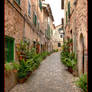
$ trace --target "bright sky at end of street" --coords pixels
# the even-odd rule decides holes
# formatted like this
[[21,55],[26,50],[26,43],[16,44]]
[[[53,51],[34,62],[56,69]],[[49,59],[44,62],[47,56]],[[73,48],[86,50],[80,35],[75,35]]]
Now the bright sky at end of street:
[[61,22],[61,18],[64,18],[64,10],[61,10],[61,0],[45,0],[45,2],[50,4],[52,12],[54,18],[54,22],[55,26],[59,25],[63,22]]

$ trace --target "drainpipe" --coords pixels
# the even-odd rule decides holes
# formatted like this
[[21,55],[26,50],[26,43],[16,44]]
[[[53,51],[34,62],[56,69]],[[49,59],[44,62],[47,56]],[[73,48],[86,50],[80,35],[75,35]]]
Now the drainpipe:
[[23,41],[25,37],[25,13],[24,16],[24,23],[23,34]]

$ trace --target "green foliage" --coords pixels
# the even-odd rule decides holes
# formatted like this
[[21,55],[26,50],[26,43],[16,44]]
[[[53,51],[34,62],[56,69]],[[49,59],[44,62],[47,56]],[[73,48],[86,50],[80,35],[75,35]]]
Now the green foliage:
[[7,62],[5,64],[5,71],[11,71],[13,68],[12,64]]
[[5,65],[5,69],[6,71],[10,71],[14,69],[19,70],[19,63],[15,61],[11,62],[13,63],[7,63],[6,61]]
[[12,65],[13,65],[13,69],[19,70],[19,63],[17,62],[13,62]]
[[76,85],[84,90],[84,92],[87,92],[87,74],[82,75],[79,79],[79,80],[76,81]]
[[57,49],[52,52],[58,52],[58,49]]
[[36,50],[37,49],[33,48],[29,50],[26,50],[25,57],[25,58],[29,59],[33,58],[36,54]]
[[21,41],[19,49],[20,53],[21,51],[24,56],[24,59],[20,61],[20,65],[19,66],[16,64],[15,63],[13,64],[14,66],[18,71],[18,78],[21,79],[26,77],[29,72],[32,72],[39,67],[41,61],[45,58],[46,58],[47,54],[48,55],[52,53],[44,52],[40,54],[37,54],[36,51],[36,49],[34,48],[29,49],[29,42],[24,39],[25,40]]
[[41,0],[39,0],[39,5],[41,12],[42,10],[42,4]]
[[20,60],[20,64],[18,72],[18,77],[19,79],[24,78],[26,77],[28,73],[33,71],[39,67],[40,63],[43,59],[45,57],[48,55],[48,52],[44,52],[40,54],[36,54],[35,51],[35,49],[33,48],[30,53],[31,56],[29,60],[28,58],[27,61],[22,60],[21,62]]
[[68,41],[64,42],[63,49],[63,51],[61,53],[61,60],[63,63],[64,64],[68,67],[71,67],[74,71],[76,68],[77,60],[75,55],[76,54],[72,52],[71,54],[69,50],[70,48],[69,44],[72,43],[72,39],[68,39]]
[[49,52],[45,52],[41,53],[41,55],[43,59],[47,57],[46,56],[50,54]]
[[20,52],[21,56],[22,54],[25,55],[29,49],[30,42],[28,42],[30,41],[25,38],[23,41],[22,39],[18,47],[17,48],[17,52]]
[[28,67],[25,61],[23,59],[20,63],[20,64],[18,72],[18,77],[19,79],[24,78],[26,77],[28,69]]
[[72,53],[64,52],[62,52],[61,55],[61,60],[63,63],[64,64],[68,67],[72,67],[73,71],[75,69],[77,62],[77,58],[76,60],[75,55],[74,57]]

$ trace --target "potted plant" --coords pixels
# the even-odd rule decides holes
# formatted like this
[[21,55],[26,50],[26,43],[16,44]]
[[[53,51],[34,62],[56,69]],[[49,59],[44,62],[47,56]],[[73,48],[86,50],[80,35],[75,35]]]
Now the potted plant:
[[73,73],[73,71],[72,67],[73,67],[71,59],[68,59],[67,63],[68,69],[69,72],[72,73]]
[[77,86],[83,90],[83,92],[88,92],[87,87],[87,74],[82,74],[76,82],[75,82]]
[[26,79],[26,74],[27,76],[26,72],[18,72],[18,82],[20,83],[24,83]]
[[15,60],[12,64],[13,68],[13,73],[14,71],[16,74],[19,69],[19,63],[16,61]]
[[24,60],[23,59],[20,63],[19,69],[18,72],[18,82],[20,83],[24,83],[26,79],[27,72],[26,71],[26,64]]
[[5,65],[5,74],[8,78],[11,73],[13,69],[13,67],[11,63],[6,62]]

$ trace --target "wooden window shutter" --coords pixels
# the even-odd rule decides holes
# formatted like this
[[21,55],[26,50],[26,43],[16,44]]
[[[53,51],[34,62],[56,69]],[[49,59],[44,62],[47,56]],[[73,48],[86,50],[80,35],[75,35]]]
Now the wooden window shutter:
[[14,60],[14,40],[10,38],[5,38],[5,61],[10,62]]
[[67,23],[67,11],[66,13],[66,25]]
[[29,1],[28,2],[28,13],[29,17],[31,15],[30,8],[31,10],[31,5]]
[[16,1],[18,4],[19,6],[20,4],[20,0],[16,0]]
[[68,3],[68,15],[70,19],[70,0]]
[[33,22],[35,25],[35,15],[33,11]]

